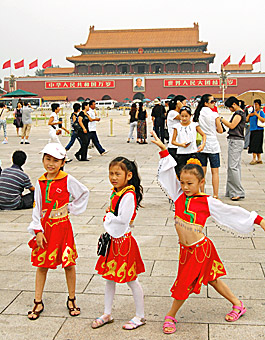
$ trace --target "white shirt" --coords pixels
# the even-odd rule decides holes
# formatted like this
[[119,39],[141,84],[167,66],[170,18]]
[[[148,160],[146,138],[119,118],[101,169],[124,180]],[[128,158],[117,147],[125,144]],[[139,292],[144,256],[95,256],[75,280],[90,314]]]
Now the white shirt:
[[170,110],[168,113],[167,118],[167,124],[169,136],[169,139],[168,148],[178,148],[178,146],[172,144],[172,139],[175,126],[180,123],[180,121],[175,119],[174,118],[179,114],[178,112],[174,110]]
[[[96,121],[92,121],[91,123],[90,120],[88,125],[89,131],[96,131]],[[95,111],[93,109],[89,108],[88,115],[93,119],[97,118],[96,117]]]
[[[73,201],[68,204],[68,211],[74,215],[78,215],[82,213],[86,210],[87,205],[89,196],[89,191],[86,186],[81,183],[72,176],[68,174],[67,179],[67,189],[69,193],[73,196]],[[32,221],[29,226],[28,230],[31,234],[35,235],[34,230],[40,230],[44,232],[43,228],[41,224],[42,204],[42,196],[39,182],[38,180],[35,187],[34,196],[35,206],[32,213]]]
[[126,233],[130,231],[130,222],[132,218],[135,208],[135,201],[133,193],[128,192],[122,197],[118,210],[118,216],[115,216],[113,213],[109,212],[106,215],[104,223],[104,227],[105,229],[112,237],[117,238],[121,237]]
[[202,152],[205,153],[218,153],[221,151],[219,143],[217,138],[216,123],[216,118],[219,117],[218,113],[213,111],[208,107],[203,107],[201,111],[200,112],[199,120],[199,124],[202,130],[206,135],[206,143],[204,148]]
[[[59,119],[58,114],[57,114],[54,112],[52,112],[50,116],[50,118],[53,117],[54,119],[53,118],[53,123],[55,123],[59,122]],[[55,125],[50,125],[50,132],[54,133],[55,131],[59,129],[59,125],[57,124]]]
[[9,110],[5,109],[6,108],[1,108],[0,111],[1,117],[0,115],[0,120],[6,120],[6,118],[7,118],[9,114]]
[[197,134],[196,128],[198,125],[198,123],[192,122],[187,126],[184,126],[180,123],[175,126],[175,128],[177,131],[176,143],[191,143],[185,148],[180,146],[179,145],[177,154],[188,154],[197,152],[196,138],[196,134]]

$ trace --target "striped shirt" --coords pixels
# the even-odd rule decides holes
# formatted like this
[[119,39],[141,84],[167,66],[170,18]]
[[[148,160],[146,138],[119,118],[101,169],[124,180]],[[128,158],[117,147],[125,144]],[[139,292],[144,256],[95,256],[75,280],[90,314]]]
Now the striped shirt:
[[32,185],[28,175],[23,172],[22,168],[14,164],[9,168],[4,169],[0,177],[0,209],[12,210],[17,209],[20,205],[22,193],[25,189],[29,189]]

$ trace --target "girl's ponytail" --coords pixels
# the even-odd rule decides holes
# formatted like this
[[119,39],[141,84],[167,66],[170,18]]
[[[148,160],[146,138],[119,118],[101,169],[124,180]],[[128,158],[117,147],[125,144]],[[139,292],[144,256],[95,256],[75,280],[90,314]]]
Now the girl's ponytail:
[[130,170],[132,173],[133,174],[131,180],[129,180],[129,184],[133,185],[135,188],[136,197],[137,207],[141,206],[140,203],[143,197],[143,188],[141,184],[141,180],[139,176],[137,166],[135,162],[136,161],[130,161],[131,165],[131,170]]
[[195,109],[193,121],[196,122],[200,121],[199,120],[200,112],[201,110],[209,100],[209,99],[211,96],[211,94],[204,94],[201,98],[199,103],[196,109]]

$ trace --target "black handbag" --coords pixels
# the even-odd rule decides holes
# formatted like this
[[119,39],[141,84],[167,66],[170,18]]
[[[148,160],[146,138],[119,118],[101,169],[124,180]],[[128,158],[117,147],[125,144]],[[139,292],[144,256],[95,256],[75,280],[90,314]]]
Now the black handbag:
[[83,131],[83,130],[79,123],[77,119],[76,120],[73,124],[73,128],[76,132],[80,132]]
[[[106,232],[102,234],[101,234],[98,240],[97,255],[99,256],[101,255],[105,257],[107,254],[111,241],[111,236]],[[120,197],[115,207],[114,214],[116,216],[118,216],[118,210],[120,202],[123,196],[126,192],[126,190]]]

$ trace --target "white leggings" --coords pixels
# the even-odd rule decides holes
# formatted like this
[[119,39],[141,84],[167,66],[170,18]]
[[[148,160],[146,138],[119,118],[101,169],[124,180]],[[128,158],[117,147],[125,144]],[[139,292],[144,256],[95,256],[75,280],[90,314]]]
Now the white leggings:
[[[142,288],[137,278],[135,281],[127,282],[127,284],[130,288],[132,291],[136,309],[136,316],[141,317],[139,318],[144,318],[144,296]],[[110,315],[111,313],[113,301],[115,293],[116,286],[116,282],[110,280],[106,280],[105,293],[105,306],[104,313]]]

